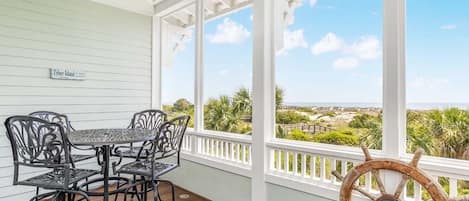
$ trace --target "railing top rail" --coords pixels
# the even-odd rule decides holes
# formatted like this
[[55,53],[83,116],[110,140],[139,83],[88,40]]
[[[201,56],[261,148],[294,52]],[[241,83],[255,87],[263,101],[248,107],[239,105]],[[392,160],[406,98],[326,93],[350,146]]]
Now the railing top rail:
[[[317,143],[276,139],[266,144],[270,148],[298,152],[344,160],[357,161],[363,161],[363,152],[358,148],[333,145],[329,145]],[[469,161],[444,158],[427,156],[423,156],[418,166],[431,174],[431,175],[447,177],[465,180],[469,180]],[[387,157],[377,150],[369,150],[374,158],[385,158]],[[412,157],[411,153],[400,157],[400,160],[406,161],[410,161]]]
[[[427,156],[423,156],[419,163],[419,167],[433,175],[459,179],[464,180],[469,180],[469,161],[464,160],[460,160],[445,158]],[[401,157],[401,160],[406,161],[410,161],[412,156],[409,154],[405,154],[407,155]]]
[[[311,142],[294,141],[290,140],[276,139],[267,143],[267,146],[271,148],[283,149],[284,150],[294,151],[316,155],[329,157],[339,159],[356,160],[360,161],[364,160],[363,153],[359,148],[339,146],[337,145],[329,145]],[[382,152],[376,150],[370,150],[371,154],[375,157],[383,158]]]
[[252,142],[252,137],[249,135],[235,134],[231,133],[227,133],[208,131],[204,131],[203,133],[199,132],[191,131],[187,131],[186,134],[189,135],[203,137],[217,139],[221,140],[228,141],[236,142],[246,144],[251,144]]

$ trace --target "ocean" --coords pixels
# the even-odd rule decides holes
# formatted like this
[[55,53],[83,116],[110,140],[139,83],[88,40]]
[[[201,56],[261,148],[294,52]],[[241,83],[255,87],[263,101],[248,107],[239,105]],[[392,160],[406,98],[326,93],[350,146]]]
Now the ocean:
[[[349,107],[356,108],[382,108],[382,103],[346,103],[348,102],[340,103],[311,103],[291,102],[287,102],[283,105],[289,106],[312,107],[340,107],[351,108]],[[453,108],[458,108],[462,109],[469,110],[469,103],[409,103],[406,105],[407,109],[416,110],[442,109]]]

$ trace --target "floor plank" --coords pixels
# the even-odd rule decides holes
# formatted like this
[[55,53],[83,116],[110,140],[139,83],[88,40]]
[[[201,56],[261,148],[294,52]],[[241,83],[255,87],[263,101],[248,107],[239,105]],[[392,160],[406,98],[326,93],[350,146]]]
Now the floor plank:
[[[210,201],[210,200],[184,189],[176,186],[176,201]],[[171,193],[170,186],[167,184],[162,183],[159,189],[162,200],[163,201],[171,201]],[[103,198],[95,197],[91,197],[91,201],[101,201],[102,199]],[[149,193],[148,196],[148,201],[153,201],[153,193]],[[137,201],[136,197],[132,200],[130,196],[126,199],[129,201]],[[122,201],[123,199],[123,195],[120,195],[118,201]],[[114,200],[114,195],[113,197],[112,195],[110,200]]]

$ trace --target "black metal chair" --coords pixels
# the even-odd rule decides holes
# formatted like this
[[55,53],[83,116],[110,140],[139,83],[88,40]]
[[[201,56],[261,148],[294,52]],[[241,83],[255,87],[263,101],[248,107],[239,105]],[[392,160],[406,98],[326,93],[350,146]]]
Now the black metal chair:
[[[160,110],[145,110],[134,114],[131,120],[131,122],[128,128],[137,129],[146,129],[158,131],[161,125],[165,122],[167,118],[167,114]],[[149,142],[144,142],[141,146],[136,146],[131,143],[130,145],[122,146],[116,146],[111,153],[111,156],[115,156],[119,157],[136,159],[141,151],[143,146]],[[142,155],[141,154],[140,158],[144,158],[148,156]]]
[[[56,112],[46,111],[37,111],[29,114],[30,116],[39,118],[47,121],[53,123],[57,123],[61,125],[64,129],[66,134],[68,135],[71,131],[75,131],[66,115],[57,113]],[[94,154],[70,154],[72,163],[73,167],[75,167],[75,163],[83,161],[94,158],[96,157],[96,153]],[[71,143],[70,144],[70,153],[72,152],[72,146],[74,149],[88,151],[93,150],[93,151],[97,150],[93,147],[80,147],[76,146]]]
[[[145,146],[143,148],[138,156],[136,161],[121,166],[116,172],[119,174],[129,174],[134,176],[141,176],[144,180],[140,182],[144,185],[142,196],[143,200],[147,200],[148,187],[154,190],[154,201],[160,199],[158,191],[158,184],[161,182],[169,183],[172,189],[172,200],[175,200],[174,186],[170,181],[158,179],[159,177],[171,171],[180,166],[180,153],[183,139],[190,117],[186,115],[175,118],[162,124],[157,135],[153,141]],[[167,159],[175,155],[177,160],[173,163],[162,160]],[[149,157],[140,158],[141,154]]]
[[[78,169],[72,167],[68,141],[64,128],[60,124],[47,121],[39,118],[28,116],[14,116],[8,118],[5,123],[8,138],[11,144],[14,168],[13,184],[17,185],[34,186],[40,188],[48,189],[54,191],[34,196],[30,201],[47,200],[52,201],[59,200],[64,201],[67,197],[69,200],[79,194],[81,200],[89,200],[88,196],[83,192],[76,189],[77,183],[100,172],[94,170]],[[29,178],[20,180],[20,167],[51,169],[52,171]]]
[[[61,125],[63,127],[66,134],[67,136],[71,131],[75,131],[75,129],[71,124],[71,123],[66,115],[50,111],[37,111],[29,114],[29,116],[36,117],[47,121],[53,123],[57,123]],[[93,147],[80,147],[76,146],[69,142],[70,146],[69,145],[69,150],[70,154],[72,167],[74,168],[76,167],[76,163],[97,157],[97,150]],[[72,154],[72,147],[77,150],[86,151],[94,150],[95,154]],[[36,195],[40,194],[39,193],[39,188],[37,188],[36,191]],[[89,190],[88,187],[87,185],[87,190]],[[61,160],[64,161],[64,159]],[[88,181],[88,179],[85,180]]]

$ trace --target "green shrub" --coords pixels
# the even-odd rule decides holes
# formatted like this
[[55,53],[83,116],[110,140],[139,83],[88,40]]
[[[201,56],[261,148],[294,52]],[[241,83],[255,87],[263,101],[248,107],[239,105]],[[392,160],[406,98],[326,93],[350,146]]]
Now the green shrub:
[[309,134],[305,133],[300,130],[296,129],[293,129],[286,137],[286,139],[301,141],[312,141],[313,138],[311,134]]
[[359,136],[353,133],[352,131],[348,130],[339,130],[337,131],[332,131],[313,135],[312,139],[314,142],[330,144],[341,145],[355,146],[359,145]]
[[309,117],[298,113],[297,112],[288,110],[289,111],[281,111],[277,112],[276,117],[276,122],[280,124],[291,124],[306,123],[310,122],[310,121]]

